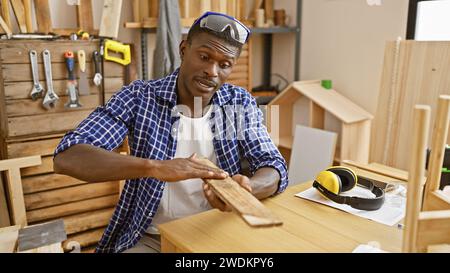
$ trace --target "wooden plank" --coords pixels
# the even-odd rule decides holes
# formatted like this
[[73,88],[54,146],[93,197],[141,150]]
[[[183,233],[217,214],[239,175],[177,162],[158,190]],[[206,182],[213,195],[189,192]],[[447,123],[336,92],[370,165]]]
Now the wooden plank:
[[[56,103],[55,107],[48,110],[43,107],[41,101],[36,102],[31,99],[8,101],[6,102],[7,106],[7,113],[8,117],[23,117],[33,115],[38,115],[54,113],[67,113],[68,109],[64,106],[69,102],[70,98],[68,95],[59,97],[58,103]],[[78,111],[83,110],[88,110],[95,109],[100,104],[100,99],[98,95],[90,95],[88,96],[80,96],[79,101],[82,106],[83,107],[77,108]]]
[[35,116],[11,118],[8,121],[8,132],[10,137],[23,136],[34,134],[45,134],[59,132],[65,132],[73,129],[92,112],[93,109],[86,111],[73,111],[62,114],[61,113],[55,114],[50,114]]
[[67,234],[70,235],[81,232],[97,228],[106,226],[108,224],[111,217],[115,209],[103,209],[105,210],[100,210],[81,214],[72,216],[64,217],[65,229]]
[[227,14],[233,17],[236,17],[236,0],[227,0]]
[[22,1],[20,0],[10,0],[11,4],[13,8],[14,13],[16,17],[21,33],[27,33],[26,17],[25,12],[24,5]]
[[59,218],[66,216],[87,212],[95,210],[115,207],[118,201],[119,197],[117,194],[113,195],[102,197],[79,201],[74,202],[66,204],[28,211],[26,213],[28,222],[31,223],[46,221]]
[[[30,95],[32,84],[31,80],[26,82],[21,82],[5,83],[4,88],[5,96],[6,100],[6,104],[14,103],[14,101],[19,100],[30,99]],[[61,98],[67,96],[67,80],[53,80],[54,89],[55,93]],[[117,83],[124,79],[118,78],[105,78],[105,85],[112,86],[112,85],[117,86]],[[94,85],[92,81],[89,81],[90,93],[93,95],[99,96],[100,92],[100,88]],[[40,105],[40,101],[35,101],[35,105]],[[81,101],[83,98],[81,96]],[[43,82],[40,83],[43,84]]]
[[30,33],[34,33],[34,30],[32,20],[32,13],[31,0],[23,0],[24,9],[25,17],[27,32]]
[[2,175],[0,175],[0,227],[5,227],[10,226],[10,217],[9,213],[8,208],[6,197],[6,192],[4,188],[4,185]]
[[437,115],[434,126],[433,133],[430,158],[428,168],[428,178],[425,187],[425,195],[424,210],[428,210],[427,207],[427,200],[429,194],[440,189],[443,161],[444,163],[444,156],[447,144],[448,132],[448,128],[450,120],[450,96],[444,95],[439,97],[438,107],[437,111]]
[[200,0],[200,15],[208,11],[211,11],[211,0]]
[[370,138],[371,120],[365,120],[357,123],[349,124],[342,123],[341,135],[340,156],[340,160],[350,160],[362,163],[367,164],[369,160],[370,142]]
[[9,29],[12,29],[12,27],[10,13],[9,5],[9,0],[1,0],[1,4],[2,12],[1,14],[5,22]]
[[0,253],[13,253],[16,251],[19,233],[20,225],[15,225],[17,226],[13,226],[0,229]]
[[[257,199],[249,192],[243,188],[229,177],[223,180],[217,180],[205,179],[204,181],[210,185],[214,192],[246,221],[251,227],[265,227],[278,226],[282,224],[282,221],[269,210]],[[215,165],[207,159],[199,159],[199,161],[208,166],[217,169]]]
[[11,28],[10,28],[1,16],[0,17],[0,25],[3,30],[4,30],[8,37],[10,37],[12,34]]
[[426,208],[428,211],[443,210],[450,210],[450,197],[442,192],[443,191],[436,191],[429,194],[428,193],[428,197],[426,201]]
[[315,102],[310,101],[310,127],[318,129],[324,129],[325,119],[325,110],[314,103]]
[[229,76],[228,80],[244,79],[248,79],[248,73],[246,72],[234,72]]
[[38,32],[46,34],[53,32],[52,22],[50,8],[48,0],[34,0],[35,12],[37,22]]
[[72,186],[83,185],[88,183],[72,177],[62,175],[54,174],[47,174],[45,175],[41,175],[29,177],[25,177],[22,179],[23,189],[24,194],[30,194],[38,192],[53,190],[65,188]]
[[220,2],[216,0],[212,0],[211,3],[212,1],[211,6],[211,10],[215,12],[220,12]]
[[201,16],[201,12],[200,7],[201,9],[200,2],[202,0],[190,0],[189,3],[189,18],[197,18]]
[[[371,162],[376,162],[407,171],[410,160],[408,156],[412,141],[408,129],[412,127],[415,122],[412,118],[412,110],[415,104],[431,105],[432,110],[431,117],[434,121],[437,108],[438,96],[443,95],[450,95],[450,52],[450,42],[401,41],[397,51],[396,42],[387,42],[377,110],[372,131]],[[450,143],[450,136],[446,142]]]
[[227,0],[218,0],[219,4],[219,12],[222,13],[226,14],[227,12]]
[[189,5],[190,0],[179,0],[180,16],[185,19],[190,17],[189,14]]
[[78,233],[67,237],[69,238],[64,242],[63,243],[63,247],[65,252],[70,252],[74,249],[70,246],[75,243],[79,245],[83,249],[93,245],[96,245],[100,240],[104,232],[104,228],[102,227],[103,228],[99,228],[87,231],[82,233]]
[[121,90],[125,83],[124,82],[122,78],[108,78],[105,82],[105,93],[115,93]]
[[159,16],[159,0],[150,0],[150,3],[149,10],[150,8],[149,15],[152,18],[158,18]]
[[132,6],[133,8],[133,21],[136,22],[141,22],[140,11],[140,0],[133,0]]
[[6,171],[6,178],[8,187],[10,210],[11,219],[13,225],[19,225],[23,227],[27,225],[26,213],[25,212],[24,197],[22,189],[22,185],[21,181],[20,170],[19,168],[13,168],[15,169],[10,169]]
[[274,1],[272,0],[264,0],[265,15],[266,21],[269,25],[269,26],[273,26],[274,24]]
[[103,37],[107,37],[117,39],[120,25],[120,21],[122,6],[122,0],[105,0],[103,6],[102,18],[101,19],[99,36]]
[[318,105],[342,121],[346,123],[350,123],[357,122],[369,119],[373,119],[373,116],[362,108],[334,90],[330,90],[323,88],[319,81],[315,84],[305,84],[301,82],[297,82],[292,85],[296,89],[302,94],[312,100]]
[[93,15],[92,4],[92,0],[80,0],[79,4],[77,7],[77,17],[78,25],[79,29],[86,31],[91,34],[94,29]]
[[430,120],[430,114],[431,110],[429,106],[417,105],[414,109],[414,116],[415,124],[412,132],[413,139],[410,156],[411,162],[409,172],[406,209],[405,228],[403,235],[403,243],[402,252],[416,252],[418,232],[418,226],[419,214],[421,209],[422,199],[422,178],[424,177],[425,169],[425,156],[428,139],[428,135]]
[[69,187],[74,186],[87,184],[87,182],[83,181],[67,176],[50,173],[51,174],[37,175],[38,176],[25,177],[22,179],[23,189],[24,194],[29,194],[46,191],[60,189]]
[[150,4],[149,0],[140,0],[140,19],[139,21],[141,22],[146,18],[150,17],[150,8],[149,4]]
[[37,155],[44,156],[48,156],[53,155],[54,151],[59,143],[61,139],[59,137],[54,139],[46,139],[34,141],[14,143],[10,143],[7,145],[8,153],[8,158],[13,159],[11,158],[16,158]]
[[401,170],[382,165],[382,164],[373,163],[369,164],[364,164],[357,162],[349,160],[343,160],[343,163],[349,166],[354,167],[374,173],[389,177],[391,177],[391,180],[397,180],[406,182],[408,179],[408,172]]
[[42,157],[42,163],[38,166],[34,167],[30,167],[21,169],[21,173],[22,177],[26,177],[36,175],[52,173],[54,171],[53,168],[53,157],[51,156],[46,156]]
[[[13,82],[30,81],[31,77],[32,77],[31,66],[27,64],[4,64],[3,67],[4,82]],[[107,62],[104,65],[105,73],[107,73],[106,77],[123,77],[124,73],[124,68],[119,65],[115,65],[115,63]],[[68,72],[64,63],[58,63],[52,62],[53,78],[56,82],[56,80],[66,80]],[[93,75],[95,69],[88,62],[86,71],[87,75]],[[44,75],[44,68],[43,64],[38,64],[40,75]]]
[[40,156],[32,156],[28,157],[15,159],[11,159],[1,160],[0,163],[0,172],[3,171],[7,171],[11,169],[20,169],[28,167],[35,166],[41,164],[41,160]]
[[236,6],[237,14],[237,19],[240,20],[247,20],[248,16],[246,8],[246,1],[237,0],[237,8]]
[[119,182],[104,182],[102,183],[90,183],[73,187],[54,190],[43,192],[36,193],[25,195],[25,206],[27,211],[32,210],[65,204],[84,200],[94,198],[116,194],[119,192]]
[[[81,40],[75,41],[60,41],[44,42],[26,41],[22,41],[19,43],[13,40],[7,43],[3,42],[0,42],[1,47],[0,52],[0,57],[4,65],[5,64],[16,64],[20,63],[25,64],[30,64],[29,51],[32,50],[36,50],[38,54],[38,62],[43,64],[43,51],[46,49],[50,51],[52,55],[52,63],[65,63],[64,54],[69,48],[74,51],[84,50],[89,58],[87,60],[88,63],[92,63],[91,57],[93,52],[99,48],[99,42],[93,41],[85,41]],[[45,79],[43,76],[41,80]]]
[[237,86],[239,86],[243,88],[247,88],[248,84],[248,80],[246,79],[238,79],[234,80],[231,80],[226,82]]
[[430,245],[445,244],[450,244],[450,210],[444,210],[442,211],[432,211],[424,212],[420,213],[418,221],[419,221],[417,230],[417,251],[424,252]]

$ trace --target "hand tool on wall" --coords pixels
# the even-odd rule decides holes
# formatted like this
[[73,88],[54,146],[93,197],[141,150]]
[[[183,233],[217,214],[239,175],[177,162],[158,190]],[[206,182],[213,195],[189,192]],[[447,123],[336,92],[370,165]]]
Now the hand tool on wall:
[[44,89],[40,83],[39,80],[38,62],[37,57],[37,52],[34,50],[30,50],[29,55],[30,55],[30,59],[32,71],[33,83],[33,88],[31,92],[31,97],[34,101],[43,96]]
[[41,247],[63,242],[63,241],[67,240],[67,236],[63,220],[57,220],[51,222],[32,226],[19,230],[18,243],[18,251],[25,251],[35,249]]
[[75,63],[74,58],[74,53],[71,51],[67,51],[69,52],[65,52],[64,56],[66,61],[66,65],[68,70],[68,72],[67,93],[69,94],[69,102],[64,106],[67,108],[79,108],[83,106],[80,104],[78,95],[77,84],[74,72]]
[[47,88],[47,92],[43,101],[43,107],[47,109],[54,108],[56,103],[59,99],[59,98],[54,91],[53,86],[52,72],[51,61],[51,55],[49,50],[44,50],[43,53],[44,65],[46,78]]
[[[105,40],[104,49],[104,56],[105,60],[112,61],[121,64],[125,66],[131,63],[131,50],[130,45],[123,44],[119,42],[111,40]],[[122,54],[122,57],[120,58],[116,56],[111,55],[111,52],[118,54]]]
[[77,53],[80,73],[79,74],[79,94],[82,95],[90,95],[89,88],[89,86],[86,74],[86,55],[84,50],[79,50]]
[[95,74],[93,80],[93,81],[96,86],[100,86],[102,82],[103,77],[101,71],[101,56],[99,52],[98,51],[94,51],[93,56],[93,60],[95,67]]

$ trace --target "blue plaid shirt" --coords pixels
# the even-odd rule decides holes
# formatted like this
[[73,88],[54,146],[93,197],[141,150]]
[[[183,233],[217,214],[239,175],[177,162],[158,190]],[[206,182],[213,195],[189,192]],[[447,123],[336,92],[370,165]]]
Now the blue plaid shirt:
[[[177,100],[176,86],[179,69],[165,78],[149,81],[138,80],[123,88],[111,98],[104,107],[99,107],[92,113],[73,131],[67,133],[56,149],[55,155],[77,144],[90,144],[110,151],[120,146],[128,134],[131,156],[156,160],[168,160],[174,158],[177,143],[176,136],[179,117],[176,106]],[[211,103],[213,110],[210,119],[211,130],[214,136],[213,143],[219,167],[232,175],[241,173],[240,156],[244,156],[249,161],[251,174],[263,167],[272,167],[278,171],[281,178],[277,193],[284,191],[288,183],[287,167],[285,161],[271,140],[262,122],[262,114],[251,95],[243,89],[229,84],[224,84],[213,97]],[[159,205],[166,182],[151,178],[141,178],[127,181],[113,215],[97,247],[97,252],[123,252],[136,244],[150,225]]]

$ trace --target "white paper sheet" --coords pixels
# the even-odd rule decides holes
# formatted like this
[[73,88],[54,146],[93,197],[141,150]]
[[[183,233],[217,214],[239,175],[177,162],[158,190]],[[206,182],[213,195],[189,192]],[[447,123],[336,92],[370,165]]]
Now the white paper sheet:
[[[386,225],[393,226],[405,217],[406,199],[406,188],[400,185],[395,191],[385,193],[385,202],[379,210],[373,211],[366,211],[354,209],[348,205],[336,203],[326,198],[319,193],[317,189],[311,187],[311,188],[295,195],[295,196],[312,201],[333,207],[352,214],[358,216],[378,222]],[[369,198],[374,196],[369,190],[360,187],[356,187],[348,192],[341,194],[348,196],[356,196]]]

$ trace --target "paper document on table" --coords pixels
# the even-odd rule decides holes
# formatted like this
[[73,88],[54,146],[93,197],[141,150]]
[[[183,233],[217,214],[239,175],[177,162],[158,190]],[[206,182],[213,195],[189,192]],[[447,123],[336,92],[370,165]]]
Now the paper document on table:
[[[390,192],[386,192],[385,197],[385,201],[382,207],[375,211],[365,211],[352,208],[348,205],[336,203],[326,198],[319,193],[317,189],[311,188],[295,195],[295,196],[312,201],[327,205],[355,215],[387,225],[392,226],[398,223],[405,216],[406,200],[406,187],[400,186],[395,190]],[[347,196],[355,196],[368,198],[372,198],[375,196],[368,190],[360,187],[356,187],[350,191],[340,194]]]

